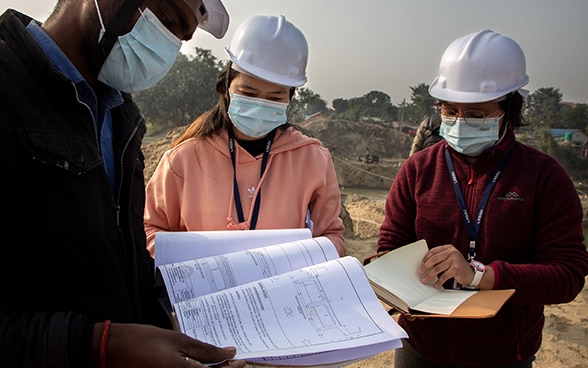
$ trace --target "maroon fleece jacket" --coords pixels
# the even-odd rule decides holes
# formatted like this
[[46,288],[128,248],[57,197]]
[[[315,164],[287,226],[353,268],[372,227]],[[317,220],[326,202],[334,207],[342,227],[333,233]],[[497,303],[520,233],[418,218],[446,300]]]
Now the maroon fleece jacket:
[[475,218],[484,191],[502,157],[512,148],[512,153],[490,196],[482,218],[476,249],[476,259],[494,269],[496,277],[494,289],[515,289],[516,293],[495,317],[486,319],[417,319],[411,322],[401,316],[400,324],[409,334],[409,343],[429,360],[437,363],[487,367],[510,365],[534,355],[540,347],[544,322],[543,305],[571,302],[583,288],[588,269],[588,256],[582,230],[582,207],[572,181],[564,169],[553,158],[515,140],[514,134],[509,130],[501,143],[483,152],[471,166],[443,141],[410,157],[400,169],[392,185],[386,201],[386,213],[378,242],[378,251],[394,249],[424,238],[430,248],[446,244],[454,244],[466,257],[469,241],[468,234],[451,181],[444,155],[445,149],[449,150],[469,213]]

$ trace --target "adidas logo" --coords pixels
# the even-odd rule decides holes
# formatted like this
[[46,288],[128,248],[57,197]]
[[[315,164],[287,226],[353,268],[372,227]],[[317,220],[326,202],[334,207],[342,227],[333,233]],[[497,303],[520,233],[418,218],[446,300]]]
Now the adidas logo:
[[253,185],[252,187],[247,189],[248,191],[248,196],[249,198],[253,198],[255,193],[256,189]]
[[514,192],[510,192],[503,196],[499,196],[498,198],[499,200],[508,201],[526,201],[526,199],[520,196],[518,193]]

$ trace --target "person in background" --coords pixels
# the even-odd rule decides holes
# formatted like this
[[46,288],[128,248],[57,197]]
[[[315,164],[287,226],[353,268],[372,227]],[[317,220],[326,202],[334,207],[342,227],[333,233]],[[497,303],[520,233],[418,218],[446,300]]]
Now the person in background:
[[412,143],[411,148],[409,153],[409,157],[415,153],[425,148],[429,147],[443,139],[439,134],[439,132],[441,121],[441,117],[437,108],[433,114],[422,121],[419,125]]
[[306,68],[308,56],[308,45],[303,33],[283,16],[260,16],[252,16],[239,26],[226,50],[230,60],[217,79],[216,88],[219,98],[216,105],[195,120],[163,156],[147,185],[146,191],[147,197],[144,222],[150,251],[153,256],[155,233],[163,231],[205,231],[233,229],[240,230],[295,228],[310,228],[314,237],[324,236],[332,240],[340,255],[346,254],[342,221],[339,217],[341,202],[337,179],[330,153],[318,140],[305,135],[288,123],[286,111],[295,89],[306,82]]
[[[15,241],[2,241],[0,277],[4,280],[0,302],[0,367],[203,367],[202,363],[217,363],[235,357],[235,348],[220,348],[193,339],[173,330],[155,295],[153,261],[146,250],[143,222],[144,195],[143,160],[141,141],[146,129],[144,120],[129,94],[150,87],[165,75],[174,63],[183,40],[189,40],[198,26],[220,39],[227,29],[229,18],[220,0],[191,0],[175,1],[153,0],[59,0],[44,24],[9,8],[0,18],[0,161],[6,173],[0,183],[0,192],[5,194],[3,204],[8,210],[2,223]],[[242,367],[244,362],[234,361],[231,366]]]
[[424,258],[418,271],[424,284],[438,277],[435,287],[482,289],[515,289],[515,293],[494,317],[485,319],[418,318],[411,320],[401,316],[398,322],[410,336],[394,355],[395,367],[530,367],[541,344],[545,305],[571,302],[582,289],[588,270],[588,257],[582,231],[582,208],[572,181],[562,166],[551,157],[515,140],[514,131],[522,125],[523,88],[528,82],[525,57],[520,46],[509,37],[487,29],[457,38],[447,47],[440,61],[439,73],[430,86],[429,93],[439,101],[441,117],[440,133],[444,141],[408,158],[400,169],[390,189],[385,206],[385,218],[380,229],[378,251],[392,250],[424,238],[430,249]]

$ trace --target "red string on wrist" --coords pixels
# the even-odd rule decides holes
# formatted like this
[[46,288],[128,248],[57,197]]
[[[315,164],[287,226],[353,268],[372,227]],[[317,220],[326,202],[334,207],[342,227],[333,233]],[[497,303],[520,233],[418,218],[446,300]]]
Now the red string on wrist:
[[107,366],[106,353],[107,342],[109,334],[111,320],[106,320],[103,325],[103,329],[100,346],[100,368],[106,368]]

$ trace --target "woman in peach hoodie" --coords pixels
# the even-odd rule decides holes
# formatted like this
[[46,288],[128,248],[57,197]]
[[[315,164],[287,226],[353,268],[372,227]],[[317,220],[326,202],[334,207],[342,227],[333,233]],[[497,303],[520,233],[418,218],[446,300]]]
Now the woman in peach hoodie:
[[197,118],[163,156],[148,184],[144,223],[147,235],[147,247],[153,256],[155,233],[162,231],[252,230],[257,229],[310,228],[313,236],[325,236],[333,242],[341,256],[347,254],[343,237],[344,226],[339,216],[341,203],[337,179],[330,153],[319,140],[306,136],[286,121],[286,108],[296,89],[307,81],[305,72],[308,56],[308,46],[303,34],[282,16],[255,16],[244,22],[237,30],[230,45],[226,49],[230,61],[218,77],[216,87],[219,99],[215,107]]

